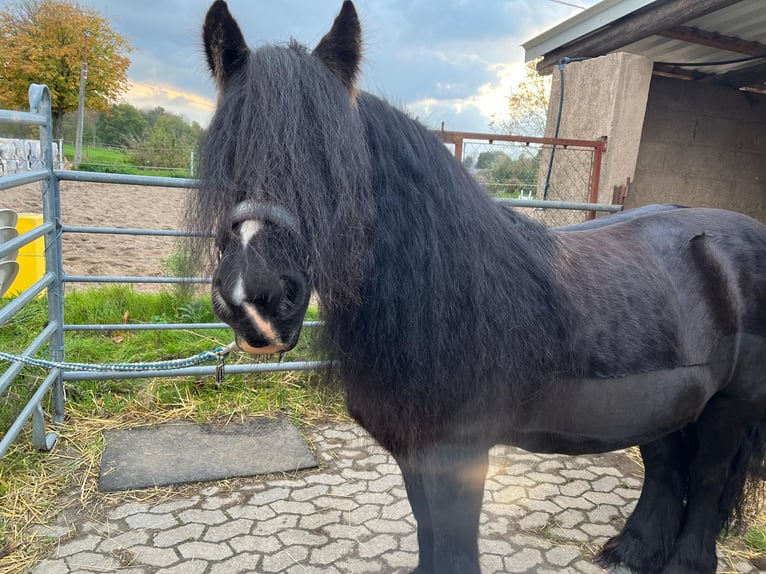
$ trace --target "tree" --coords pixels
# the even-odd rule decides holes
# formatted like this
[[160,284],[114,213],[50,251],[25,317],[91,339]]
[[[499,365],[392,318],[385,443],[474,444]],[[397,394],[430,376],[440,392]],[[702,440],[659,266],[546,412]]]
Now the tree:
[[132,143],[141,142],[149,128],[149,124],[141,112],[133,106],[127,103],[122,103],[114,106],[100,116],[97,122],[97,137],[102,144],[117,146],[126,146]]
[[542,137],[545,132],[548,104],[551,86],[551,76],[544,76],[538,73],[536,69],[537,59],[526,63],[524,78],[506,99],[508,103],[508,115],[494,115],[490,125],[492,129],[504,133]]
[[164,112],[158,116],[149,130],[148,135],[140,145],[135,147],[130,160],[137,165],[149,165],[157,167],[177,168],[189,166],[191,152],[197,145],[202,128],[196,122],[188,123],[183,117],[168,113]]
[[499,162],[507,157],[503,151],[494,150],[492,151],[484,151],[480,153],[475,164],[475,169],[491,169]]
[[54,137],[61,137],[63,114],[77,110],[81,68],[87,47],[86,107],[95,110],[105,110],[128,89],[127,71],[131,61],[126,55],[132,50],[126,38],[112,30],[109,20],[92,9],[81,6],[77,0],[17,0],[6,3],[0,11],[0,86],[0,105],[7,108],[26,109],[29,83],[47,83],[51,93]]

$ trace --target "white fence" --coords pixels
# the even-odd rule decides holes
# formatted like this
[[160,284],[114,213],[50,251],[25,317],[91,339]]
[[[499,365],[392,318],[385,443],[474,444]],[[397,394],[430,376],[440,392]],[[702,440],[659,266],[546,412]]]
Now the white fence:
[[[39,140],[0,138],[0,176],[41,169],[44,167]],[[60,144],[52,141],[53,151],[54,167],[58,168],[62,163],[62,150]]]

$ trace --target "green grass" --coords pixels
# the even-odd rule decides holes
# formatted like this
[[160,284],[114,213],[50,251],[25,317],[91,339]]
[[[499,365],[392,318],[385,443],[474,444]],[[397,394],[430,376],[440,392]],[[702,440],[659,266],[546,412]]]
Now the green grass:
[[743,536],[743,541],[747,547],[748,547],[759,552],[766,552],[766,526],[760,525],[755,525],[746,530]]
[[[83,162],[90,163],[115,164],[127,164],[127,158],[126,154],[119,150],[97,148],[84,145],[82,148],[82,158]],[[72,161],[75,156],[75,146],[70,144],[64,144],[64,155]]]
[[[82,171],[127,174],[134,175],[161,176],[187,178],[191,176],[188,169],[155,169],[141,168],[130,164],[127,154],[120,150],[99,148],[87,146],[82,147],[82,162],[77,170]],[[64,154],[71,163],[75,156],[75,146],[68,144],[64,144]]]
[[[52,521],[70,500],[64,494],[79,489],[79,501],[86,506],[97,497],[97,477],[103,430],[156,424],[169,420],[185,419],[201,422],[239,420],[249,416],[284,416],[301,428],[323,420],[347,419],[341,388],[325,382],[318,372],[290,372],[227,376],[218,384],[213,376],[66,382],[67,398],[65,424],[53,425],[60,437],[52,453],[41,453],[32,448],[30,423],[0,463],[0,572],[27,572],[50,547],[51,542],[30,533],[33,525]],[[65,321],[70,324],[105,324],[176,322],[215,322],[208,297],[194,297],[175,291],[152,294],[137,292],[127,285],[74,291],[65,296]],[[231,343],[232,335],[230,329],[161,331],[65,332],[66,360],[91,363],[120,362],[140,362],[184,358]],[[47,316],[47,302],[38,298],[0,328],[0,350],[19,353],[44,327]],[[0,433],[6,430],[47,374],[43,368],[27,367],[0,399]],[[284,356],[289,361],[319,358],[311,349],[312,329],[305,330],[297,347]],[[234,352],[226,363],[275,360],[272,356],[260,359]],[[312,307],[306,317],[315,320],[318,311]],[[47,350],[37,356],[47,358]],[[10,300],[2,299],[0,308]]]
[[[338,394],[322,395],[328,389],[314,389],[318,378],[315,372],[292,375],[289,390],[279,388],[283,376],[273,374],[230,376],[219,386],[195,379],[164,379],[151,385],[156,395],[152,401],[157,405],[177,405],[181,398],[192,398],[199,407],[197,419],[208,419],[224,408],[246,411],[286,410],[291,418],[299,419],[301,411],[322,412],[322,404],[303,404],[307,400],[330,400],[327,414],[337,415],[342,412],[342,403]],[[71,324],[176,323],[219,322],[212,313],[209,297],[193,297],[171,292],[153,294],[136,292],[130,287],[114,286],[70,292],[65,299],[65,322]],[[120,329],[113,331],[65,332],[66,361],[87,363],[144,362],[186,358],[232,342],[232,332],[228,329],[197,330],[133,331]],[[108,416],[121,411],[140,395],[144,401],[147,381],[143,379],[68,383],[68,408],[99,412],[99,416]],[[28,345],[46,323],[47,303],[43,298],[30,304],[0,329],[0,350],[18,352]],[[12,403],[22,401],[44,370],[30,368],[24,378],[25,384],[15,385],[3,400],[6,406],[0,414],[0,427],[7,428],[11,417],[22,405]],[[285,361],[318,359],[311,349],[312,329],[306,329],[298,346],[285,355]],[[271,361],[272,357],[259,359],[237,353],[230,361]],[[317,309],[311,309],[306,318],[316,318]],[[258,401],[250,397],[254,388],[258,389]]]

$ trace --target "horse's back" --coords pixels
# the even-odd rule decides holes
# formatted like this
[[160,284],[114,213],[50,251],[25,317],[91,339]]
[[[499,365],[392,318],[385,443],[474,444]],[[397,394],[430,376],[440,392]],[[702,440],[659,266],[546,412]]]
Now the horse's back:
[[719,209],[687,208],[649,214],[595,229],[561,232],[558,236],[562,246],[560,268],[562,285],[571,298],[578,325],[574,344],[589,357],[584,371],[594,376],[621,376],[632,373],[710,362],[713,355],[719,352],[723,340],[744,332],[766,337],[766,226],[745,215]]

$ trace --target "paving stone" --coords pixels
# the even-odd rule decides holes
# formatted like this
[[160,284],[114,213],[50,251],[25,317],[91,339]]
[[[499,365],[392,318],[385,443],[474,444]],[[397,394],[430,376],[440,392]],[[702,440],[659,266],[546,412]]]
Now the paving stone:
[[326,545],[330,540],[325,536],[298,529],[288,529],[277,534],[277,538],[286,546],[302,546],[313,547]]
[[121,549],[129,549],[135,546],[148,544],[152,534],[145,530],[132,530],[130,531],[104,538],[98,547],[98,551],[108,553]]
[[322,510],[307,516],[303,516],[299,518],[298,527],[309,530],[314,530],[327,525],[340,522],[341,518],[341,512],[337,510]]
[[290,490],[287,488],[272,488],[253,495],[248,502],[248,505],[257,506],[261,506],[268,505],[275,501],[287,499],[290,495]]
[[482,554],[480,557],[480,566],[482,574],[505,574],[505,566],[503,556],[490,554]]
[[596,478],[596,475],[589,471],[584,469],[561,469],[560,474],[566,478],[571,479],[592,480]]
[[519,521],[519,526],[525,530],[536,530],[543,529],[547,524],[550,519],[550,514],[543,512],[533,512],[533,513],[525,517]]
[[227,521],[228,518],[224,512],[220,510],[188,509],[178,514],[178,518],[184,523],[197,523],[207,525],[214,525],[221,524]]
[[31,574],[69,574],[70,570],[67,564],[61,560],[54,560],[46,559],[37,564],[31,571]]
[[187,542],[179,545],[177,549],[181,556],[186,559],[219,560],[230,557],[233,553],[230,547],[224,544],[216,544],[212,543],[195,541],[196,542]]
[[529,499],[527,500],[520,500],[519,505],[525,508],[529,511],[536,512],[545,512],[551,514],[559,513],[563,509],[549,500],[541,500]]
[[551,484],[539,484],[539,485],[528,490],[528,497],[532,499],[543,500],[556,495],[560,495],[560,490],[558,486]]
[[558,546],[544,553],[546,560],[555,566],[562,567],[562,568],[568,566],[571,562],[580,557],[580,553],[577,548],[569,546]]
[[209,527],[205,533],[202,540],[206,542],[221,542],[227,540],[236,536],[249,533],[252,529],[254,525],[254,521],[246,519],[235,519],[218,526]]
[[480,553],[496,554],[504,556],[508,555],[514,551],[513,547],[505,540],[479,540]]
[[222,496],[214,496],[208,497],[200,504],[201,508],[208,510],[212,510],[225,508],[231,506],[240,502],[243,494],[236,492]]
[[404,499],[392,504],[385,505],[380,516],[384,519],[389,520],[400,520],[412,515],[412,510],[408,500]]
[[262,572],[267,573],[280,573],[284,572],[289,568],[295,565],[300,565],[308,557],[308,549],[298,546],[294,546],[281,550],[273,555],[264,557],[262,563]]
[[361,538],[368,537],[371,533],[365,525],[332,524],[322,528],[323,532],[328,535],[331,540],[349,539],[350,540],[356,541]]
[[69,556],[83,552],[95,550],[98,546],[101,540],[97,535],[89,535],[87,536],[73,539],[62,543],[58,546],[57,553],[58,557],[64,557]]
[[380,517],[382,509],[378,506],[369,504],[357,508],[347,513],[343,514],[344,519],[350,524],[364,524],[369,521]]
[[618,506],[625,504],[625,500],[613,493],[589,492],[583,494],[584,498],[598,505],[604,504]]
[[562,508],[572,508],[584,510],[589,510],[595,507],[594,503],[583,497],[577,496],[579,497],[565,496],[561,495],[559,496],[555,496],[550,500]]
[[181,564],[171,567],[162,569],[162,574],[202,574],[208,567],[208,562],[201,560],[196,560],[192,561],[186,561]]
[[399,549],[399,541],[393,535],[385,534],[377,535],[366,541],[359,543],[358,553],[361,558],[372,558],[383,554],[389,551]]
[[149,505],[145,503],[129,502],[109,510],[107,513],[107,517],[112,520],[118,520],[123,519],[133,514],[143,513],[152,511]]
[[79,552],[74,555],[69,556],[66,561],[70,569],[95,570],[101,572],[109,572],[116,571],[121,565],[110,555],[106,555],[94,552]]
[[554,517],[554,521],[562,528],[567,529],[572,528],[585,520],[585,516],[583,512],[575,509],[568,509]]
[[255,523],[253,534],[265,536],[266,535],[274,534],[287,528],[292,528],[296,526],[298,521],[298,516],[294,515],[277,515],[275,518]]
[[512,502],[516,502],[527,498],[527,491],[525,488],[514,485],[505,488],[499,492],[495,493],[493,498],[495,502],[506,504]]
[[200,500],[200,496],[195,496],[189,498],[173,500],[170,500],[149,508],[147,512],[161,514],[170,513],[189,508],[197,504]]
[[322,565],[329,565],[345,556],[350,555],[357,543],[350,540],[335,540],[322,547],[311,550],[311,563]]
[[38,536],[53,538],[62,538],[68,536],[71,530],[71,527],[67,525],[56,525],[36,524],[29,529],[34,534]]
[[259,563],[262,557],[258,554],[252,553],[242,553],[234,556],[211,565],[209,574],[250,574],[254,572],[258,572]]
[[146,546],[137,546],[130,549],[136,554],[136,561],[143,564],[160,567],[167,567],[179,561],[180,558],[173,548],[158,548]]
[[405,522],[398,520],[397,521],[391,520],[374,519],[376,520],[371,520],[365,523],[366,527],[373,532],[380,533],[392,533],[399,534],[409,532],[412,530],[412,526]]
[[170,528],[178,524],[177,520],[171,513],[165,514],[137,513],[139,514],[132,514],[124,519],[130,529],[156,529],[158,530]]
[[418,563],[418,557],[417,553],[406,552],[402,551],[393,551],[383,555],[383,559],[390,567],[399,568],[407,568],[414,569]]
[[611,476],[607,476],[599,479],[592,483],[592,489],[599,492],[610,492],[619,486],[621,481],[617,477]]
[[373,559],[360,559],[349,557],[339,561],[336,565],[343,573],[364,574],[377,574],[388,571],[387,570],[381,561]]
[[325,494],[329,491],[328,485],[316,485],[311,487],[296,489],[291,494],[290,499],[299,502],[305,502],[316,498]]
[[612,537],[618,535],[618,530],[611,524],[590,524],[586,523],[581,525],[580,528],[586,533],[592,536],[608,537]]
[[246,552],[262,554],[269,554],[275,552],[283,546],[275,535],[271,536],[248,536],[244,535],[230,539],[228,543],[236,553],[241,553]]
[[640,497],[640,490],[632,488],[619,487],[614,489],[614,493],[623,498],[628,500],[637,499]]
[[183,542],[197,540],[202,534],[205,529],[204,525],[196,523],[190,523],[163,531],[156,534],[153,541],[154,545],[158,547],[175,547]]
[[232,519],[246,519],[253,520],[258,522],[268,520],[276,517],[276,512],[268,506],[237,505],[226,510],[226,512]]
[[578,479],[561,486],[560,489],[561,494],[572,497],[576,497],[581,495],[585,492],[591,489],[590,484],[582,479]]
[[504,559],[504,564],[507,572],[512,573],[522,573],[532,569],[539,565],[542,560],[542,556],[539,550],[526,548]]
[[552,473],[542,472],[537,471],[535,472],[531,472],[525,475],[525,477],[539,483],[544,483],[555,484],[559,485],[568,482],[565,478]]
[[617,507],[609,505],[600,505],[595,509],[588,512],[588,518],[591,522],[600,523],[612,523],[615,518],[621,519],[622,517],[620,511]]

